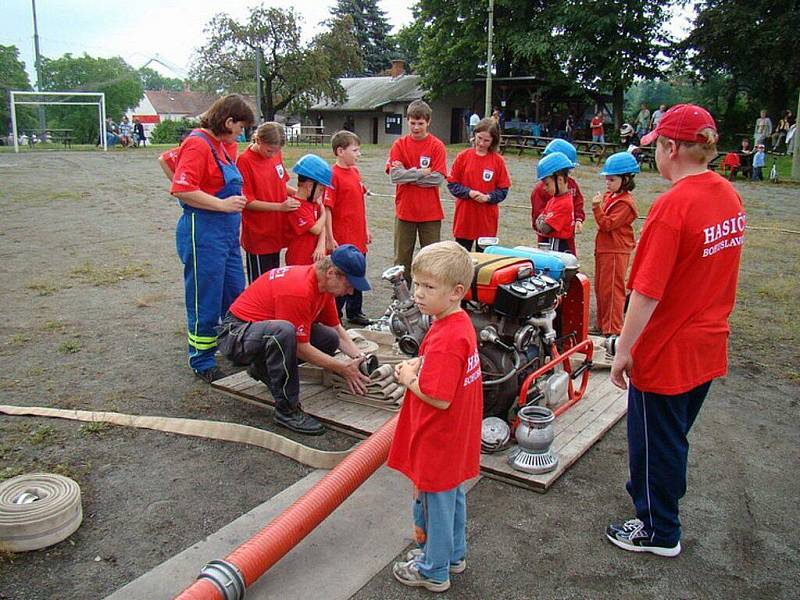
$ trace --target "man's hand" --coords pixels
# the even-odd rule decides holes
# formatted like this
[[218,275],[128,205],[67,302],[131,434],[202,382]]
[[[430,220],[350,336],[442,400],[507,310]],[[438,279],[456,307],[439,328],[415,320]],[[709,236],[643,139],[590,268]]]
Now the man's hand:
[[349,389],[353,394],[360,395],[365,395],[367,391],[366,384],[370,382],[370,378],[359,371],[359,364],[364,361],[366,357],[362,356],[355,358],[343,363],[339,373],[346,381]]
[[630,371],[632,367],[632,358],[630,354],[618,352],[614,358],[611,369],[610,378],[613,384],[623,390],[628,388],[626,377],[630,377]]
[[235,195],[222,199],[220,203],[223,212],[230,213],[241,213],[246,204],[246,199],[244,196]]
[[397,382],[406,387],[416,378],[422,363],[421,357],[418,357],[395,364],[394,375]]
[[294,198],[288,198],[283,201],[280,205],[282,212],[289,212],[297,210],[301,205],[300,201]]

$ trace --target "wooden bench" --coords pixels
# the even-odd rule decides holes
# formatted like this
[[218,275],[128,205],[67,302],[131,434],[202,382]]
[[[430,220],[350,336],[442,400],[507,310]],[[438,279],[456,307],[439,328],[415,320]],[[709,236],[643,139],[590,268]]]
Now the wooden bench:
[[[499,148],[502,155],[508,148],[518,150],[518,155],[522,155],[525,150],[532,150],[541,154],[546,146],[555,138],[542,136],[535,136],[519,134],[505,134],[501,136]],[[594,142],[586,140],[574,140],[570,142],[576,147],[578,156],[588,156],[592,162],[600,163],[604,158],[607,155],[617,151],[619,144]]]

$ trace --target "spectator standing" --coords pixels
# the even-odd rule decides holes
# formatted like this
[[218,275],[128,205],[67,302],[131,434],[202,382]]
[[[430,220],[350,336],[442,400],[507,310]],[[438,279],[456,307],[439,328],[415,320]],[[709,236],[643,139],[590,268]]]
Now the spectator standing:
[[469,139],[471,143],[475,131],[475,128],[480,121],[480,116],[474,111],[469,118]]
[[770,118],[767,115],[767,110],[760,110],[760,116],[756,121],[754,131],[754,147],[756,147],[760,144],[764,144],[766,140],[771,134],[773,129],[773,125]]
[[574,118],[571,113],[568,113],[566,117],[564,125],[565,125],[565,139],[570,142],[572,142],[574,137]]
[[661,119],[666,111],[666,104],[660,104],[657,110],[653,111],[650,126],[650,130],[656,129]]
[[783,112],[779,121],[771,137],[772,145],[772,152],[777,152],[782,141],[786,136],[790,126],[789,121],[790,111],[787,110]]
[[646,134],[650,125],[651,118],[651,114],[645,102],[641,102],[640,109],[634,123],[636,130],[640,137]]
[[753,155],[752,168],[752,181],[763,181],[763,169],[765,165],[765,146],[763,143],[756,145],[756,150]]
[[602,111],[598,111],[592,119],[590,123],[591,132],[592,136],[592,141],[595,142],[605,143],[604,134],[604,120]]

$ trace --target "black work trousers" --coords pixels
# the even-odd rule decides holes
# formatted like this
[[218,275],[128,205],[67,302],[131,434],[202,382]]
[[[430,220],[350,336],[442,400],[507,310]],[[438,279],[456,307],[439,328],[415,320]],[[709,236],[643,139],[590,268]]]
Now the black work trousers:
[[[299,405],[299,385],[296,332],[294,325],[288,321],[274,320],[252,322],[242,321],[229,312],[219,328],[218,346],[223,355],[239,366],[249,365],[248,374],[265,384],[276,402],[276,408],[279,412],[290,413]],[[310,344],[328,355],[333,355],[339,347],[339,338],[335,329],[315,322],[311,327]]]

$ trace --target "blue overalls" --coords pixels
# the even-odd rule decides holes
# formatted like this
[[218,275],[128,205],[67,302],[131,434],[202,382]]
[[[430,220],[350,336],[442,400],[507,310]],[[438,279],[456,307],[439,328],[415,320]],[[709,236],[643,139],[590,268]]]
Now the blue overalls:
[[[216,327],[232,303],[244,289],[245,285],[239,239],[241,217],[238,212],[228,213],[196,208],[183,204],[183,213],[176,226],[176,240],[177,252],[184,266],[184,278],[187,321],[189,366],[197,372],[203,372],[216,366],[215,355],[217,344]],[[241,195],[243,180],[234,162],[222,148],[226,162],[222,162],[208,137],[200,132],[193,132],[191,136],[202,137],[208,145],[224,179],[224,187],[214,195],[221,199],[236,195]]]

